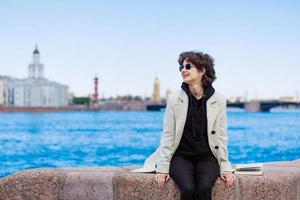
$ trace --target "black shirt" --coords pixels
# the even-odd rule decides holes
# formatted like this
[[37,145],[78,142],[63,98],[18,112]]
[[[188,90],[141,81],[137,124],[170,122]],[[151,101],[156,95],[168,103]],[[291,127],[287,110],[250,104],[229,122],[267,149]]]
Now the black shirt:
[[211,86],[204,88],[204,93],[202,97],[198,100],[192,95],[187,84],[183,83],[181,88],[188,94],[189,100],[188,110],[187,117],[182,137],[179,145],[174,155],[178,155],[178,154],[182,155],[193,156],[213,156],[213,155],[209,147],[208,140],[207,127],[206,104],[207,99],[209,99],[215,91],[213,87]]

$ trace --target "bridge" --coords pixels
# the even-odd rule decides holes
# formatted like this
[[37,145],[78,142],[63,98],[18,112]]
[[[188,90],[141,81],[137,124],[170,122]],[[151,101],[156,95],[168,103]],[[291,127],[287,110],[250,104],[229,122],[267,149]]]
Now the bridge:
[[[286,108],[290,106],[294,106],[298,108],[300,108],[300,102],[290,102],[274,100],[269,100],[271,101],[259,101],[239,102],[227,102],[227,107],[245,109],[246,112],[268,112],[273,108],[277,107],[281,107]],[[166,106],[166,104],[162,104],[156,103],[158,104],[148,104],[146,108],[150,111],[158,111],[165,108]]]
[[227,107],[229,107],[245,109],[246,112],[269,112],[272,108],[279,107],[286,108],[290,106],[294,106],[300,108],[300,102],[290,102],[275,100],[271,100],[267,101],[258,101],[240,102],[227,102]]

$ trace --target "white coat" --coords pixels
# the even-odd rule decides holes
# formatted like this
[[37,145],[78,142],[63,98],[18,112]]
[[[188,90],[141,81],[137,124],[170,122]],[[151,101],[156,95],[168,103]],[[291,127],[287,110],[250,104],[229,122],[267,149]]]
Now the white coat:
[[[130,172],[154,172],[169,173],[170,162],[173,155],[179,145],[183,132],[187,116],[188,106],[188,96],[185,91],[182,89],[169,95],[164,116],[163,133],[160,141],[160,145],[155,152],[146,159],[142,168],[133,170]],[[214,94],[206,101],[207,111],[207,130],[209,146],[213,154],[218,161],[220,168],[220,173],[225,172],[231,172],[232,168],[228,159],[227,138],[227,124],[226,103],[226,99],[215,91]]]

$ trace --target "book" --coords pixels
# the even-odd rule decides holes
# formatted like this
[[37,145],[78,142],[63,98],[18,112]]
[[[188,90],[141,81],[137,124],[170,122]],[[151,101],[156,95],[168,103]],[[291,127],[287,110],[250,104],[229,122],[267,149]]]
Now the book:
[[253,163],[251,164],[236,164],[234,167],[234,172],[235,174],[246,175],[262,175],[263,173],[263,163]]

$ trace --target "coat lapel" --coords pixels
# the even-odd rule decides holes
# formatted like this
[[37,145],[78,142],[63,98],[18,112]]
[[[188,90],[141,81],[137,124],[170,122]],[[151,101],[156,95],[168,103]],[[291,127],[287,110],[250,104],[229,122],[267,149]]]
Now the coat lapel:
[[212,130],[213,125],[215,121],[218,111],[217,101],[215,93],[207,100],[206,104],[207,106],[207,130],[209,134]]
[[[176,135],[180,133],[181,134],[182,134],[185,124],[187,116],[188,106],[188,97],[186,93],[185,93],[182,89],[178,98],[178,102],[174,105],[174,113],[176,124]],[[180,137],[181,139],[181,136]]]
[[[174,113],[176,124],[176,140],[180,140],[183,132],[186,121],[188,108],[188,97],[186,93],[182,90],[178,98],[178,102],[174,105]],[[207,108],[207,129],[208,133],[210,133],[214,124],[218,111],[218,106],[217,99],[215,94],[214,94],[207,100],[206,104]],[[174,143],[176,144],[177,141]]]

